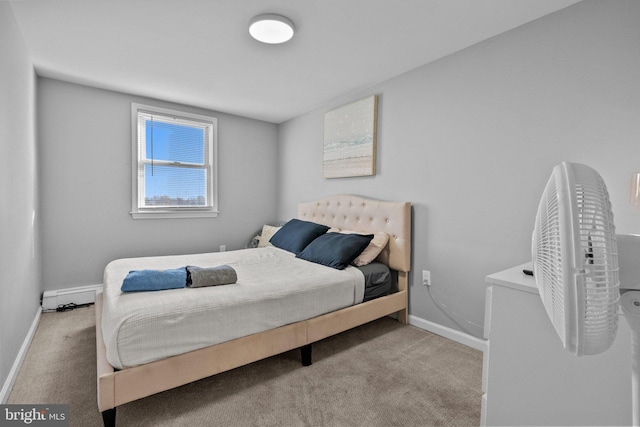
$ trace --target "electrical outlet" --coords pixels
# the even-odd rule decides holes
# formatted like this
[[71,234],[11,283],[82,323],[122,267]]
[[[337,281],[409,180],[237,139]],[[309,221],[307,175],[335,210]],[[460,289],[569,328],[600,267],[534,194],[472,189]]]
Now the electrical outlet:
[[430,271],[424,270],[422,272],[422,281],[424,286],[431,286],[431,276]]
[[226,250],[226,245],[220,245],[220,252],[225,252]]

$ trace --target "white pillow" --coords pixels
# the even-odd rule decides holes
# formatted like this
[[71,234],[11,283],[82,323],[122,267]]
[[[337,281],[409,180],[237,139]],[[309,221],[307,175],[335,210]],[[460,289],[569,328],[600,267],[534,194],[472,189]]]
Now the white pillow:
[[345,234],[361,234],[359,235],[373,234],[374,236],[370,243],[364,250],[353,262],[354,265],[359,266],[363,266],[372,262],[380,254],[387,244],[389,240],[389,235],[384,232],[367,233],[365,232],[358,232],[346,230],[342,230],[338,228],[331,228],[326,232],[337,232]]
[[264,225],[261,234],[258,238],[259,242],[257,247],[262,247],[273,246],[269,241],[271,238],[281,227],[279,227],[268,225]]

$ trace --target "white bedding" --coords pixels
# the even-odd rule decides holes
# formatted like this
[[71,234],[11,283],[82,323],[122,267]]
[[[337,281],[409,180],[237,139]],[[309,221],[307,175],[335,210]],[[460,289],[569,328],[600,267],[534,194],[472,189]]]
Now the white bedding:
[[[364,299],[364,275],[356,268],[351,266],[342,271],[295,258],[292,253],[273,247],[234,251],[191,255],[121,259],[112,262],[105,268],[102,327],[109,364],[118,369],[139,365],[314,317],[359,303]],[[189,265],[209,267],[228,264],[237,271],[238,283],[221,286],[132,293],[122,293],[120,289],[123,280],[130,270],[175,268]]]

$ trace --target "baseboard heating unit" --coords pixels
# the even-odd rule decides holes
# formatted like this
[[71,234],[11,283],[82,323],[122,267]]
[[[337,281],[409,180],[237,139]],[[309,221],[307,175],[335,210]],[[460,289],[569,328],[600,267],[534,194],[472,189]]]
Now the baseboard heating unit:
[[57,307],[62,305],[71,304],[81,305],[82,304],[90,304],[95,302],[96,293],[102,291],[102,284],[97,285],[90,285],[44,292],[42,299],[42,311],[56,311]]

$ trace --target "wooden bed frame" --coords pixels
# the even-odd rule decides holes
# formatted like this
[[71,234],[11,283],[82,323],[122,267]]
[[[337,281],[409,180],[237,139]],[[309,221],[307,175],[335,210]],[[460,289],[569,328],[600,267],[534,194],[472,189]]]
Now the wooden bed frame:
[[389,295],[313,318],[157,361],[121,370],[114,369],[106,360],[106,350],[102,334],[102,293],[96,296],[97,396],[99,410],[102,414],[105,426],[115,426],[117,406],[229,370],[300,347],[304,366],[311,364],[311,343],[397,312],[400,323],[407,324],[408,294],[408,273],[410,269],[411,229],[411,205],[407,202],[388,202],[347,195],[339,195],[312,202],[298,204],[298,218],[346,230],[361,232],[383,231],[389,233],[390,239],[386,249],[377,259],[397,272],[397,291]]

